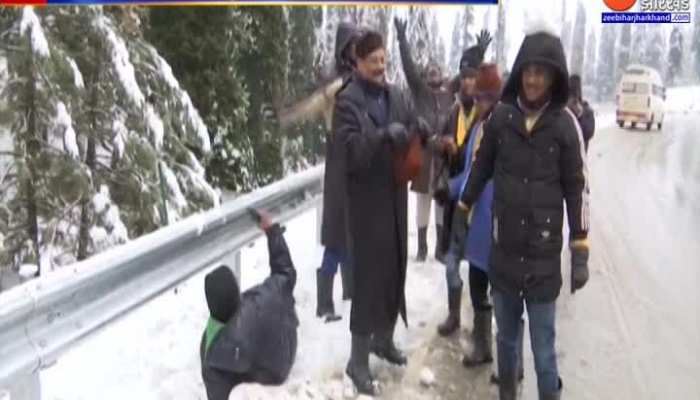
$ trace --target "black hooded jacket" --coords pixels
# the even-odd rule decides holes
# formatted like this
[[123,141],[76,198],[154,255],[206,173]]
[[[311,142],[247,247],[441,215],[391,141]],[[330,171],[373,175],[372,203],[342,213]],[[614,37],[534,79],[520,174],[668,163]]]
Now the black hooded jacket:
[[242,294],[238,311],[221,329],[211,343],[208,349],[205,348],[206,332],[203,336],[200,348],[203,379],[209,400],[227,400],[232,389],[240,383],[253,382],[269,385],[282,384],[286,379],[294,362],[297,345],[297,327],[299,323],[296,313],[293,292],[296,280],[296,271],[292,262],[283,234],[283,229],[277,224],[267,230],[268,248],[271,274],[264,282],[249,289]]
[[[566,106],[568,95],[568,75],[563,48],[558,38],[545,33],[535,33],[525,38],[515,62],[512,73],[504,89],[502,100],[495,108],[489,120],[485,123],[484,134],[471,174],[461,200],[469,206],[473,205],[490,178],[494,179],[493,224],[490,278],[495,288],[516,296],[521,294],[532,301],[552,301],[557,298],[562,284],[560,257],[563,241],[563,203],[566,202],[571,239],[586,239],[589,223],[587,175],[582,134],[576,118]],[[526,130],[524,115],[518,104],[523,68],[528,62],[550,65],[555,71],[550,101],[529,134]]]

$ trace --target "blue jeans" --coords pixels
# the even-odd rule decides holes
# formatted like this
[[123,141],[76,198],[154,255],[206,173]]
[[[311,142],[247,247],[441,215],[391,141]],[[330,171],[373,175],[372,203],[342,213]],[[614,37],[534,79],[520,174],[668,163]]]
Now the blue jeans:
[[324,250],[321,267],[320,268],[323,274],[330,276],[334,276],[337,272],[339,264],[345,264],[346,262],[350,263],[345,254],[342,250],[333,249],[326,247]]
[[529,322],[532,349],[534,357],[539,391],[540,394],[556,393],[559,389],[559,378],[555,348],[555,322],[556,302],[542,303],[531,302],[520,297],[516,297],[494,288],[492,292],[497,326],[497,343],[498,371],[499,377],[517,377],[518,353],[518,334],[520,320],[526,303]]
[[448,252],[445,257],[446,277],[448,289],[457,289],[462,287],[463,283],[460,273],[459,267],[462,259],[462,249],[453,241],[451,241]]

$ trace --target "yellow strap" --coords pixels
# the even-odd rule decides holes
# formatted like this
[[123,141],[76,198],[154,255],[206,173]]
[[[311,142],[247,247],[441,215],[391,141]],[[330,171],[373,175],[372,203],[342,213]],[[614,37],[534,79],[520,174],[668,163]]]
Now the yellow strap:
[[460,106],[458,117],[457,130],[457,146],[460,147],[462,146],[467,136],[468,131],[476,115],[476,106],[473,106],[470,112],[469,116],[465,116],[464,108],[461,104]]

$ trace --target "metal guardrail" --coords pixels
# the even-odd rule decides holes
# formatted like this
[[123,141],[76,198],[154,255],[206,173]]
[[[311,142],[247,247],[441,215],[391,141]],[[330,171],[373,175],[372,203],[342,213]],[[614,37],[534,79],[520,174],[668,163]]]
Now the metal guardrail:
[[[52,364],[63,353],[83,339],[158,295],[241,248],[261,234],[246,209],[252,207],[267,210],[275,221],[283,222],[311,208],[319,206],[323,187],[323,166],[321,165],[290,177],[223,204],[217,208],[188,218],[78,263],[69,266],[0,294],[0,389],[16,385],[17,380],[36,379],[40,370]],[[14,395],[10,392],[12,400],[30,396]]]

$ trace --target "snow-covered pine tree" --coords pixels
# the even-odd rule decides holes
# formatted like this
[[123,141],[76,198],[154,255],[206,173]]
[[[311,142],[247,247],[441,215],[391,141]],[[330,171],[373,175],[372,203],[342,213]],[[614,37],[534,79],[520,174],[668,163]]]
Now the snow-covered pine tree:
[[289,65],[287,37],[288,27],[285,9],[280,7],[247,7],[239,9],[250,20],[250,36],[253,40],[251,46],[247,47],[242,53],[238,69],[249,93],[248,122],[246,126],[247,136],[255,153],[255,166],[251,174],[250,182],[256,186],[261,186],[279,179],[283,176],[283,163],[280,157],[282,141],[281,136],[274,126],[263,118],[261,110],[266,102],[271,101],[276,109],[281,109],[282,100],[288,79]]
[[37,264],[36,275],[49,270],[56,259],[72,258],[69,250],[76,235],[80,202],[90,194],[89,173],[81,164],[76,134],[70,113],[74,105],[71,87],[74,83],[70,64],[64,50],[57,46],[50,47],[43,24],[45,18],[49,24],[54,20],[37,13],[33,7],[23,7],[8,34],[8,44],[13,49],[8,59],[7,107],[13,110],[11,133],[14,144],[13,159],[16,170],[15,179],[2,182],[9,193],[2,218],[7,231],[2,233],[5,239],[3,261],[17,267],[21,264]]
[[616,79],[620,80],[619,79],[627,68],[630,63],[631,59],[632,45],[632,33],[631,24],[624,24],[621,28],[621,32],[618,55],[618,59],[616,75]]
[[[293,102],[312,92],[319,83],[314,77],[314,49],[316,45],[316,39],[313,22],[314,14],[321,12],[320,8],[304,7],[290,7],[288,11],[289,27],[289,58],[290,62],[289,75],[289,87],[285,96],[285,103]],[[285,157],[287,166],[292,170],[298,170],[308,167],[309,163],[313,164],[317,162],[317,157],[323,153],[323,145],[325,128],[321,119],[294,126],[282,133],[287,135],[288,141]]]
[[588,36],[586,43],[586,48],[585,63],[583,75],[583,84],[595,86],[594,83],[596,82],[597,58],[597,43],[596,32],[593,28]]
[[570,65],[569,72],[575,74],[582,75],[584,70],[586,31],[586,11],[581,1],[577,1],[577,7],[576,16],[573,34],[573,42],[575,45],[571,47]]
[[667,65],[666,57],[668,53],[666,50],[666,39],[663,33],[663,27],[656,25],[650,27],[645,45],[646,49],[645,54],[644,64],[653,68],[655,68],[664,78]]
[[617,84],[615,69],[616,41],[616,30],[614,25],[604,25],[600,28],[602,29],[598,53],[598,59],[599,61],[596,75],[596,79],[598,90],[599,100],[610,100],[612,97]]
[[667,80],[667,85],[674,85],[677,77],[682,73],[682,63],[684,47],[683,44],[683,36],[680,29],[675,26],[670,35],[669,42],[669,46]]
[[206,127],[186,92],[181,89],[169,66],[152,47],[140,37],[138,14],[122,8],[77,7],[59,7],[36,10],[29,7],[22,9],[8,38],[16,53],[11,57],[8,105],[15,116],[12,132],[15,145],[13,156],[17,171],[13,199],[9,199],[5,209],[10,210],[5,237],[4,258],[15,263],[38,263],[42,269],[86,257],[105,248],[155,229],[164,222],[162,211],[167,210],[170,222],[219,203],[219,194],[207,183],[200,160],[211,149]]
[[505,72],[509,67],[507,64],[507,53],[508,47],[506,31],[507,29],[506,21],[505,0],[500,0],[498,7],[498,13],[497,26],[494,38],[494,42],[496,58],[496,62],[500,70]]

